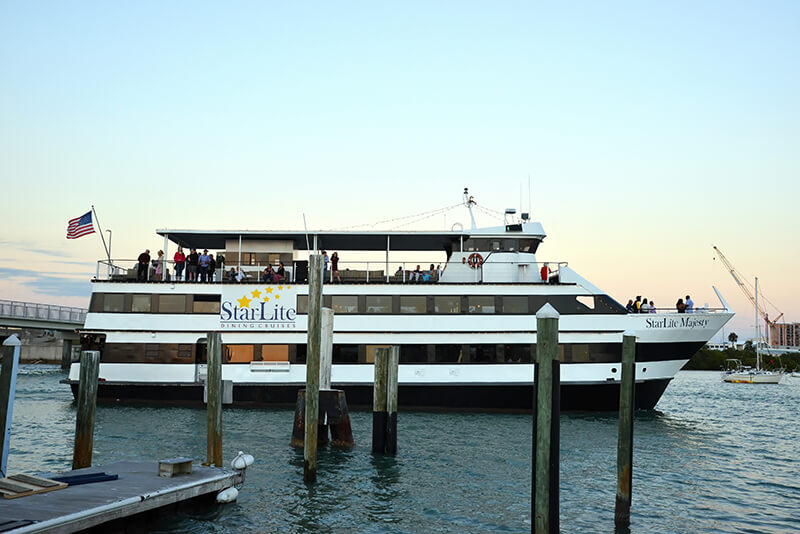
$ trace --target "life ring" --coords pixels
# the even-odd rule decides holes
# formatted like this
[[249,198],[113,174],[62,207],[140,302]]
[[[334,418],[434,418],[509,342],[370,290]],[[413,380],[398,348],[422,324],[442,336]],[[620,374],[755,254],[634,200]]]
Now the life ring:
[[482,266],[483,262],[483,257],[478,253],[476,252],[469,255],[468,260],[469,265],[472,269],[476,269]]

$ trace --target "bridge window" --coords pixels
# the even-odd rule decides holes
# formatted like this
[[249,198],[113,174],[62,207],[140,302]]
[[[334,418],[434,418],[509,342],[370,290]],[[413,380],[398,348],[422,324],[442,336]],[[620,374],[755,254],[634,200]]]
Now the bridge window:
[[151,304],[152,300],[151,295],[139,294],[133,294],[132,297],[132,307],[131,311],[134,313],[151,313]]
[[104,295],[103,308],[103,312],[123,312],[124,302],[124,294],[108,293]]

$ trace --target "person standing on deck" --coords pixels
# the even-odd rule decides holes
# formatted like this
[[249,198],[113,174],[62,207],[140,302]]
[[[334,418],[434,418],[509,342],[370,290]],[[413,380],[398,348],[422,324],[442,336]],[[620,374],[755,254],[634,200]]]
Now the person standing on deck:
[[339,259],[338,252],[334,252],[331,257],[331,281],[333,282],[335,277],[340,284],[341,280],[339,273],[338,266]]
[[547,283],[549,282],[549,276],[552,272],[549,267],[548,263],[544,263],[540,271],[541,278],[542,282]]
[[208,270],[210,262],[210,258],[208,255],[208,251],[206,248],[203,253],[199,256],[198,260],[200,273],[200,282],[204,283],[208,281]]
[[196,249],[191,248],[187,261],[187,266],[186,281],[197,281],[198,255]]
[[689,295],[686,295],[686,299],[685,303],[686,307],[686,313],[693,313],[693,308],[694,304]]
[[326,251],[324,250],[322,251],[324,264],[323,271],[323,283],[327,282],[328,265],[330,261],[329,257]]
[[142,281],[146,280],[147,275],[147,271],[149,267],[150,259],[149,249],[147,249],[142,253],[138,256],[137,279],[138,281]]
[[208,280],[211,284],[214,280],[215,271],[217,266],[217,263],[214,258],[213,254],[209,254]]
[[185,267],[186,257],[183,251],[182,247],[179,246],[177,251],[174,256],[176,281],[180,281],[183,272]]

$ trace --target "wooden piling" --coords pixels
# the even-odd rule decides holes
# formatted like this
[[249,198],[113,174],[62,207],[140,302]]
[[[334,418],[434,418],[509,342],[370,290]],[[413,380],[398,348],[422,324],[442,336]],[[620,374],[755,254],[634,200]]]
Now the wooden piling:
[[320,390],[331,390],[331,385],[333,338],[334,316],[333,310],[323,306],[321,314],[321,336],[320,359],[320,379],[319,386]]
[[306,379],[304,445],[304,480],[307,484],[316,481],[316,464],[318,433],[319,405],[320,364],[322,317],[322,293],[323,259],[321,255],[315,254],[309,257],[308,321],[307,347],[306,364],[307,370]]
[[559,487],[560,369],[558,355],[558,328],[559,314],[548,302],[537,313],[537,326],[536,359],[534,383],[534,410],[532,470],[532,530],[537,534],[559,533]]
[[20,355],[21,343],[16,335],[12,335],[3,342],[0,375],[0,478],[6,477],[7,464],[13,415],[13,409],[17,374]]
[[373,398],[373,418],[372,453],[384,453],[386,446],[387,412],[387,394],[388,378],[387,371],[389,359],[389,347],[380,347],[375,350],[374,371]]
[[208,332],[207,337],[207,372],[206,379],[207,401],[207,455],[206,464],[223,468],[222,435],[222,351],[221,334],[217,332]]
[[395,455],[397,451],[397,421],[398,399],[398,379],[399,357],[399,346],[393,346],[389,348],[386,370],[387,379],[386,382],[386,411],[387,415],[386,428],[386,436],[385,453],[391,455]]
[[79,390],[77,402],[77,413],[73,460],[73,469],[91,467],[92,463],[93,441],[93,436],[99,372],[100,351],[84,351],[81,353],[80,366]]
[[61,369],[69,369],[71,365],[72,355],[72,339],[62,339],[62,354]]
[[615,509],[615,526],[620,527],[628,527],[630,523],[630,517],[632,480],[633,440],[633,421],[635,405],[634,401],[635,367],[635,355],[636,337],[630,332],[626,331],[623,336],[620,389],[617,465],[617,487]]

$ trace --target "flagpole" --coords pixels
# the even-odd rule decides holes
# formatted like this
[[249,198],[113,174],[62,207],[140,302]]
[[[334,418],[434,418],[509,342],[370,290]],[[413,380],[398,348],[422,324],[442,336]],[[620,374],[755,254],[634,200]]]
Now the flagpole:
[[95,210],[94,206],[92,204],[91,208],[94,215],[94,221],[96,222],[103,245],[107,255],[109,267],[109,272],[111,268],[111,261],[110,252],[106,244],[102,230],[99,223],[99,219]]

